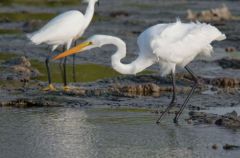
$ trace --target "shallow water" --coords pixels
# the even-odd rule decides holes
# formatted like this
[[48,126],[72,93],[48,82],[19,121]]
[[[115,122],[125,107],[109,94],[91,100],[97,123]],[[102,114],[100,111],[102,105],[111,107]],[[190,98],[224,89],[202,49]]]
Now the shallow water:
[[[157,116],[141,109],[140,111],[132,110],[93,109],[63,108],[46,108],[24,109],[0,108],[0,136],[0,157],[9,158],[22,157],[27,158],[31,157],[38,158],[55,158],[64,157],[71,158],[80,157],[78,158],[125,157],[137,158],[146,157],[146,158],[153,157],[195,157],[239,157],[240,150],[228,151],[224,151],[221,146],[227,143],[240,145],[240,131],[235,131],[214,126],[202,125],[188,125],[181,119],[181,125],[177,126],[172,123],[172,116],[165,118],[162,124],[158,126],[154,123]],[[215,143],[219,146],[218,150],[214,150],[210,147]]]

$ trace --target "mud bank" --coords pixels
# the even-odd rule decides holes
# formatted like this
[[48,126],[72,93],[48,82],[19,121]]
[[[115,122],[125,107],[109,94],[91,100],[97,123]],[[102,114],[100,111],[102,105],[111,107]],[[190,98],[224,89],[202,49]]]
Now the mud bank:
[[190,117],[190,118],[186,120],[190,121],[191,120],[197,123],[214,124],[218,126],[222,126],[228,128],[240,128],[240,117],[236,111],[222,115],[213,114],[209,113],[201,112],[195,112],[193,111],[189,113]]

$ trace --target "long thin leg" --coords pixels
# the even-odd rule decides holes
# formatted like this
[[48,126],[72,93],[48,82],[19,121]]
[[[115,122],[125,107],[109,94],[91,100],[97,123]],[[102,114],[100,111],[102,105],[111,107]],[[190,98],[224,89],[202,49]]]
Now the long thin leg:
[[51,53],[50,52],[46,58],[45,62],[47,71],[48,79],[48,83],[49,85],[45,88],[42,90],[47,91],[56,91],[55,87],[52,85],[52,79],[51,72],[50,68],[49,63],[51,57]]
[[[74,54],[73,57],[73,73],[72,71],[73,75],[73,82],[76,82],[76,65],[75,61],[76,57],[76,54]],[[74,43],[74,46],[78,45],[77,44],[76,40]]]
[[67,69],[66,71],[67,67],[67,57],[64,58],[63,69],[63,75],[64,79],[63,77],[64,81],[63,79],[64,83],[64,87],[68,86],[67,85]]
[[171,102],[170,103],[166,109],[160,116],[156,122],[157,124],[160,123],[160,122],[163,117],[163,115],[164,117],[166,113],[167,114],[172,107],[176,104],[176,80],[175,73],[173,72],[171,73],[172,79],[173,93]]
[[49,61],[51,56],[49,53],[48,56],[47,56],[45,61],[47,72],[48,77],[48,81],[49,85],[52,84],[52,79],[49,65]]
[[199,81],[197,77],[193,72],[187,65],[185,68],[192,77],[194,81],[194,84],[192,88],[184,102],[180,109],[176,114],[175,118],[174,119],[174,123],[177,123],[178,121],[178,119],[182,113],[187,104],[192,96],[195,90],[198,86],[199,85]]

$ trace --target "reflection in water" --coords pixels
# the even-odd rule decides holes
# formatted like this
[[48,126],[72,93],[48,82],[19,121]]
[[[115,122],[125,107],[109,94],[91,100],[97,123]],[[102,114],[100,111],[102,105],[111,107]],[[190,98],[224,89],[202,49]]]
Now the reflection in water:
[[121,157],[143,157],[147,158],[152,157],[229,157],[230,154],[233,157],[239,154],[238,150],[229,152],[225,152],[220,148],[216,151],[211,149],[212,144],[218,144],[220,146],[226,143],[235,144],[240,144],[240,135],[239,131],[233,131],[212,126],[200,125],[196,126],[188,125],[181,121],[182,125],[177,126],[172,123],[172,117],[166,118],[160,126],[154,124],[156,117],[151,113],[142,111],[128,112],[124,111],[95,109],[55,108],[19,109],[11,109],[1,108],[0,111],[0,152],[0,157],[9,158],[15,157],[54,158],[60,158],[64,157],[71,158],[80,157],[78,158]]

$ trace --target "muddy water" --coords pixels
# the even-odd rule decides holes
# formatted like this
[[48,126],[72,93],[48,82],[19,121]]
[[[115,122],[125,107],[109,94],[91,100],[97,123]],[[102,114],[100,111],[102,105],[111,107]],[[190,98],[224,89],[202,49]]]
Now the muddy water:
[[[73,158],[77,157],[82,158],[133,157],[143,158],[160,157],[183,157],[187,158],[198,157],[227,157],[238,158],[240,150],[228,151],[224,151],[222,147],[225,143],[240,144],[240,131],[234,131],[212,126],[200,125],[188,125],[181,121],[181,125],[177,126],[172,123],[172,119],[168,116],[160,126],[154,124],[156,116],[144,110],[115,110],[106,108],[104,109],[83,109],[61,108],[46,108],[24,109],[12,109],[0,108],[0,143],[0,157],[11,158],[17,157],[54,158],[64,157]],[[217,144],[219,148],[216,150],[211,149],[213,144]]]

